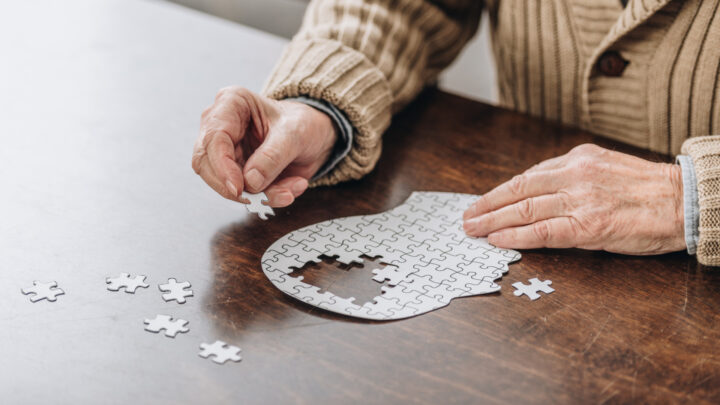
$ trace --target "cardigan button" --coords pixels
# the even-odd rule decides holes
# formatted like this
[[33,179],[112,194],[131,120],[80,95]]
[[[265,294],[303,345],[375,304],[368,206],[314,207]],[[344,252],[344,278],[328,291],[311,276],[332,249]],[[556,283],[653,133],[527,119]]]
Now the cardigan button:
[[623,59],[619,53],[615,51],[605,51],[600,57],[596,65],[599,72],[603,75],[613,77],[617,77],[621,76],[626,67],[629,63],[627,60]]

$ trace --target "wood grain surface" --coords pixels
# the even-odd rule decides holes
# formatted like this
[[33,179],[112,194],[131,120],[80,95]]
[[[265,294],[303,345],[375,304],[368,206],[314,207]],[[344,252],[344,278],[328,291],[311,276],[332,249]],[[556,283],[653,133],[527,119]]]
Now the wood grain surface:
[[[500,293],[458,299],[440,310],[402,321],[372,322],[335,315],[304,304],[278,291],[261,272],[260,257],[274,240],[299,227],[342,216],[379,213],[400,204],[415,190],[483,193],[539,161],[561,154],[582,143],[592,142],[654,160],[671,160],[570,129],[430,89],[397,118],[385,138],[383,155],[375,171],[361,180],[329,188],[313,189],[266,222],[247,214],[240,204],[222,200],[190,170],[190,155],[201,111],[220,86],[234,83],[257,89],[280,52],[284,41],[161,3],[138,1],[44,1],[0,5],[0,39],[7,69],[1,77],[0,224],[0,394],[3,403],[631,403],[656,402],[718,403],[720,399],[720,272],[700,266],[684,252],[656,257],[634,257],[574,250],[522,250],[522,257],[500,281]],[[380,292],[380,284],[370,280],[372,263],[347,268],[329,261],[297,271],[316,284],[366,300]],[[243,362],[219,365],[198,356],[199,344],[218,339],[242,347]],[[143,319],[165,314],[189,320],[190,331],[173,339],[144,331]],[[56,280],[66,293],[54,303],[32,303],[19,290],[35,280]],[[513,295],[511,284],[534,277],[552,280],[556,292],[533,302]],[[150,287],[133,294],[106,291],[105,278],[123,272],[147,275]],[[195,293],[184,305],[163,302],[156,286],[171,277],[191,282]]]
[[[569,403],[717,401],[720,397],[720,366],[718,353],[720,296],[720,275],[683,253],[651,257],[635,257],[575,250],[544,250],[522,251],[523,257],[500,282],[502,289],[499,294],[455,299],[448,307],[409,320],[381,323],[355,320],[321,311],[273,290],[256,267],[262,253],[271,241],[294,229],[334,217],[378,213],[400,204],[412,190],[482,193],[539,161],[566,152],[574,146],[590,142],[657,161],[667,161],[669,157],[656,155],[595,137],[578,130],[561,127],[440,92],[431,91],[398,118],[386,137],[384,156],[374,173],[362,180],[335,187],[312,190],[268,224],[257,221],[226,229],[216,237],[216,293],[229,297],[252,288],[260,308],[290,307],[314,317],[365,326],[365,330],[327,336],[330,346],[348,346],[337,360],[352,369],[348,377],[363,380],[369,376],[373,391],[381,390],[383,399],[430,403],[451,402]],[[301,273],[316,272],[313,281],[317,286],[332,285],[335,292],[365,296],[381,292],[367,268],[338,269],[327,261]],[[511,283],[531,278],[552,279],[556,292],[533,302],[513,295]],[[226,308],[227,327],[241,331],[248,320]],[[344,392],[354,398],[362,398],[365,387],[361,384]],[[364,362],[371,352],[378,364],[371,366]],[[257,318],[278,317],[277,313],[258,313]],[[339,277],[337,273],[364,273]],[[351,364],[366,364],[360,371]]]

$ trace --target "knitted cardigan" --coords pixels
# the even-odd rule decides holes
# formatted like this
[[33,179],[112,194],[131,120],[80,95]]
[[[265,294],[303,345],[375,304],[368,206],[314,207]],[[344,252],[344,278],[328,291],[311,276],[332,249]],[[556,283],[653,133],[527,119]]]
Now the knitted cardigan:
[[[381,137],[394,114],[437,77],[440,71],[450,64],[476,32],[483,8],[487,8],[497,72],[500,104],[511,109],[585,129],[613,139],[666,154],[687,153],[695,163],[699,194],[700,216],[698,260],[706,265],[720,265],[720,135],[720,114],[720,0],[629,0],[624,8],[619,0],[351,0],[311,0],[302,27],[285,50],[263,91],[275,99],[303,96],[326,100],[344,112],[356,130],[351,152],[329,173],[314,183],[327,185],[360,177],[372,170],[381,153]],[[628,63],[618,75],[609,75],[601,67],[602,58],[610,51]]]

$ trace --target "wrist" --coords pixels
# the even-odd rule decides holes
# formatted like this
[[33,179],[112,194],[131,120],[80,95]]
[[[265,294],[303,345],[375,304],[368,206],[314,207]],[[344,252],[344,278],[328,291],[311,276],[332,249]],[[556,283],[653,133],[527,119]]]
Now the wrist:
[[687,249],[686,239],[685,222],[686,221],[685,214],[684,189],[682,171],[680,165],[674,164],[667,164],[668,169],[667,174],[670,185],[672,191],[673,207],[672,219],[674,232],[674,237],[673,239],[677,241],[678,250]]
[[318,137],[321,145],[322,157],[321,161],[324,163],[329,157],[338,140],[339,129],[333,119],[326,113],[306,105],[305,107],[312,110],[313,121],[316,122]]
[[298,102],[317,110],[311,113],[309,117],[302,117],[308,122],[312,121],[319,129],[313,130],[308,136],[305,146],[312,149],[306,151],[305,155],[311,159],[307,162],[314,170],[313,180],[319,179],[333,171],[350,152],[353,146],[354,128],[344,113],[335,106],[324,100],[302,96],[285,100]]
[[326,113],[305,103],[289,99],[287,100],[281,100],[280,103],[287,105],[291,108],[299,111],[298,116],[301,122],[299,126],[303,136],[301,136],[302,148],[310,148],[314,150],[316,155],[320,156],[319,163],[323,164],[330,154],[338,138],[338,129],[333,119]]

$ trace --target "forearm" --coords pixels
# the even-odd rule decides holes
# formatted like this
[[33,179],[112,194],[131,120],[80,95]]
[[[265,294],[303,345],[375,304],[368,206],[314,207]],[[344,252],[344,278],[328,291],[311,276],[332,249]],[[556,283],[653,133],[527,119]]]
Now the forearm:
[[406,2],[380,1],[329,1],[315,0],[308,8],[302,28],[287,48],[265,87],[264,93],[276,99],[303,96],[327,101],[343,112],[355,129],[351,151],[329,174],[317,180],[316,184],[332,184],[343,180],[360,177],[373,168],[380,154],[381,135],[390,124],[392,113],[406,104],[454,58],[476,30],[482,2],[470,0],[457,2],[451,7],[444,1],[425,1],[419,0]]

